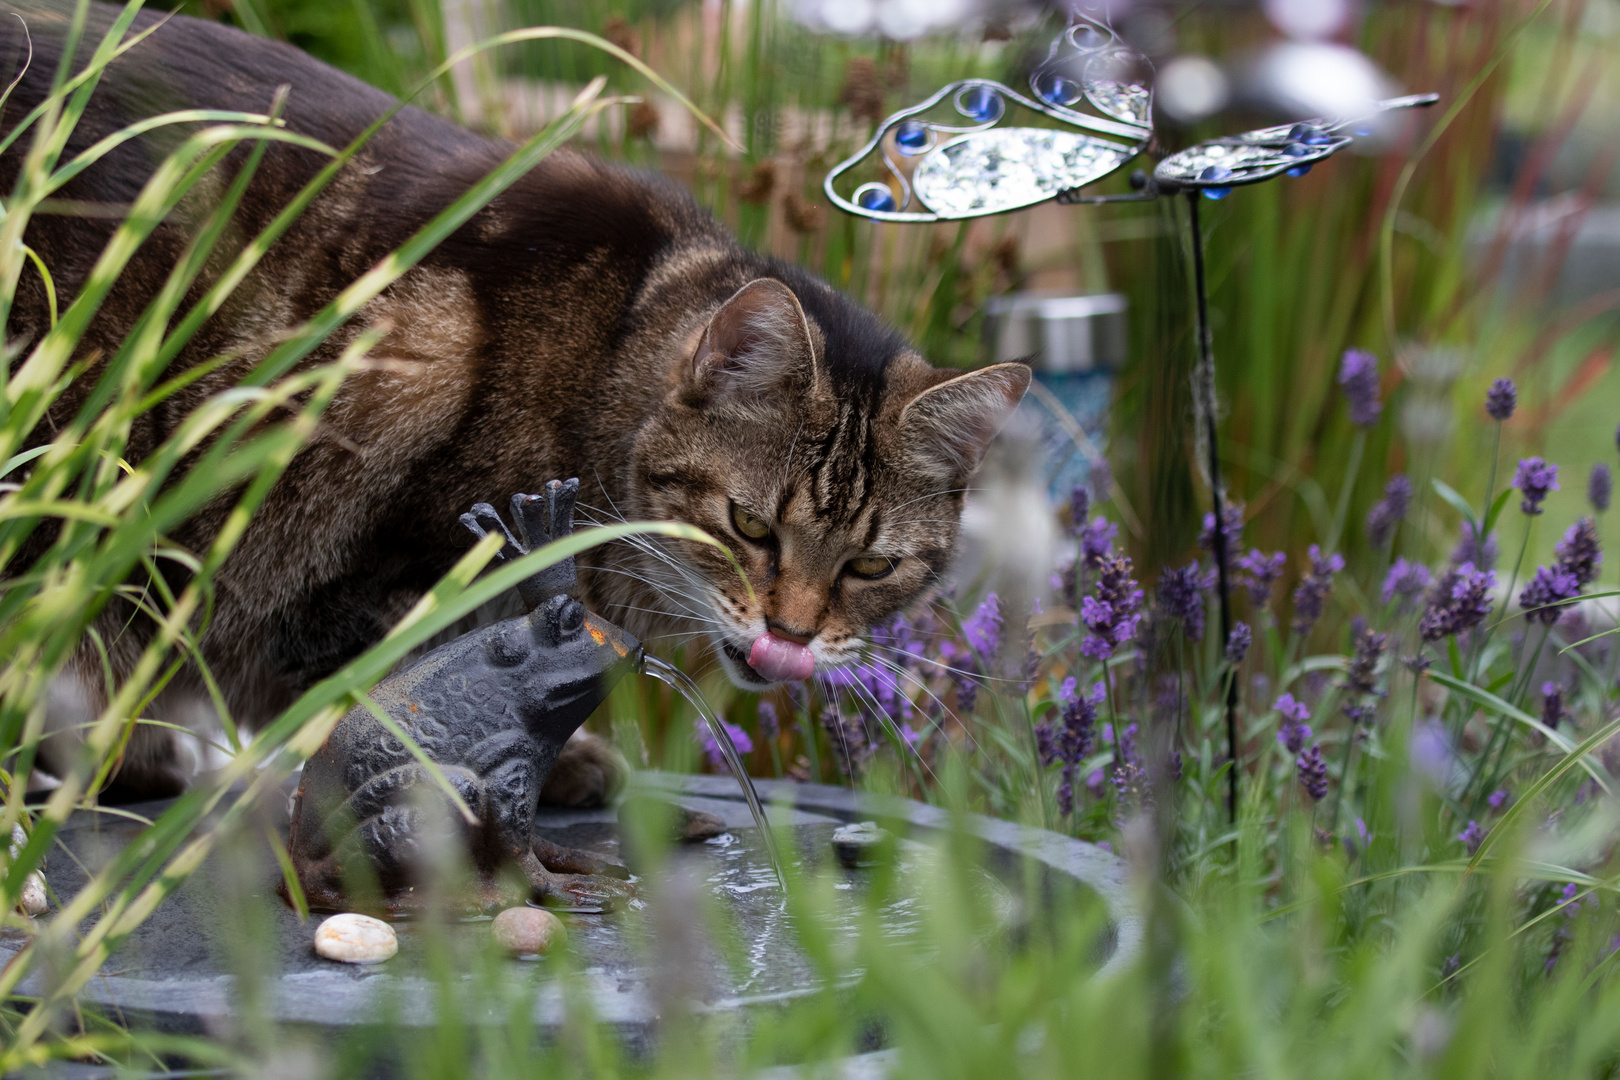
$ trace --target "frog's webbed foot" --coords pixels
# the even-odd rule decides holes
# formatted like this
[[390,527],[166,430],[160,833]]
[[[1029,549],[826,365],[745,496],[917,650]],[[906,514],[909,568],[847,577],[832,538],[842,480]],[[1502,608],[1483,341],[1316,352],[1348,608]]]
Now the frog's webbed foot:
[[[491,533],[498,533],[506,541],[495,557],[496,562],[503,563],[526,554],[552,541],[572,534],[572,519],[579,488],[578,478],[565,481],[550,480],[540,495],[516,494],[511,497],[511,515],[518,535],[508,529],[498,513],[489,503],[478,503],[459,519],[479,540]],[[533,611],[552,595],[577,592],[578,584],[573,560],[572,555],[524,580],[517,587],[527,609]]]
[[628,868],[616,861],[582,849],[567,847],[536,837],[532,843],[534,854],[547,870],[557,874],[603,876],[627,881],[630,875]]
[[[603,912],[623,907],[635,891],[633,886],[617,877],[596,873],[552,872],[532,852],[522,865],[534,899],[548,906],[562,907],[581,912]],[[573,850],[558,848],[559,852]]]

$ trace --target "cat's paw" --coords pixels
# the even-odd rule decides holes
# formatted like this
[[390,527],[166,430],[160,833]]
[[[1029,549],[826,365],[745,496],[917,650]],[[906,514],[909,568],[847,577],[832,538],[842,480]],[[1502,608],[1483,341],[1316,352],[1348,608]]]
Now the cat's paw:
[[570,738],[561,751],[541,790],[540,801],[542,805],[569,808],[590,808],[606,805],[623,789],[630,773],[628,763],[605,739],[579,729]]

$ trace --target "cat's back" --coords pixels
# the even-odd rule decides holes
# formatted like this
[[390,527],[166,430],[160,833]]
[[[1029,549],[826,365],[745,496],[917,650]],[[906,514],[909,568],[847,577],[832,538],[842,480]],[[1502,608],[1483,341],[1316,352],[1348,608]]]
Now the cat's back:
[[[395,98],[290,46],[210,21],[142,11],[123,37],[141,39],[108,65],[69,141],[64,160],[136,121],[188,108],[265,113],[285,87],[281,116],[287,128],[340,151],[397,103]],[[565,150],[555,153],[442,245],[429,259],[509,278],[520,262],[568,266],[606,251],[648,253],[682,234],[715,235],[714,226],[683,191],[668,182]],[[362,273],[371,261],[396,247],[509,156],[513,145],[477,134],[409,104],[373,135],[299,225],[300,240],[326,241],[344,274]],[[72,19],[73,0],[11,0],[1,6],[0,45],[0,81],[23,75],[4,110],[4,129],[9,131],[48,94]],[[61,197],[101,203],[130,203],[166,155],[203,125],[195,122],[157,128],[120,146],[64,187]],[[330,160],[317,151],[276,143],[267,154],[239,214],[245,225],[261,227]],[[73,68],[82,68],[118,17],[119,8],[92,2]],[[24,135],[0,156],[0,186],[9,191],[32,139]],[[65,226],[81,232],[109,232],[115,223],[78,220]],[[69,283],[86,267],[65,266]]]

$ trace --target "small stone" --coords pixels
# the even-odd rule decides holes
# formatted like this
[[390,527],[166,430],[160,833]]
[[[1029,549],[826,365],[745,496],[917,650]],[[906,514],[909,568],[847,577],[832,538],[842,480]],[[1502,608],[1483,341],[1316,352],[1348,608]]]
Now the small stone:
[[37,870],[29,874],[25,880],[21,893],[18,906],[23,913],[31,918],[44,914],[49,909],[45,879]]
[[[24,883],[17,906],[20,911],[31,918],[44,914],[49,908],[45,879],[41,870],[35,870],[29,874]],[[9,849],[10,859],[15,860],[27,842],[27,836],[20,825],[14,824]]]
[[546,955],[566,942],[567,934],[565,926],[556,915],[543,909],[530,907],[515,907],[503,910],[493,920],[492,931],[496,941],[501,947],[514,955]]
[[833,832],[832,842],[840,863],[849,868],[872,865],[877,848],[888,840],[890,835],[872,820],[840,827]]
[[344,913],[329,917],[321,923],[315,934],[314,944],[316,952],[324,958],[344,963],[361,964],[379,963],[393,957],[398,950],[397,935],[388,924],[375,918],[355,913]]

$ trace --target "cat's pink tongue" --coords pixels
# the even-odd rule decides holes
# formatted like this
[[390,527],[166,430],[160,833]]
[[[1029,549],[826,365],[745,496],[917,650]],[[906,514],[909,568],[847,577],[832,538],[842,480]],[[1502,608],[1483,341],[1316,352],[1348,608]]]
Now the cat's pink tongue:
[[773,682],[806,680],[813,674],[815,661],[810,649],[767,632],[754,641],[749,658],[749,665],[762,677]]

